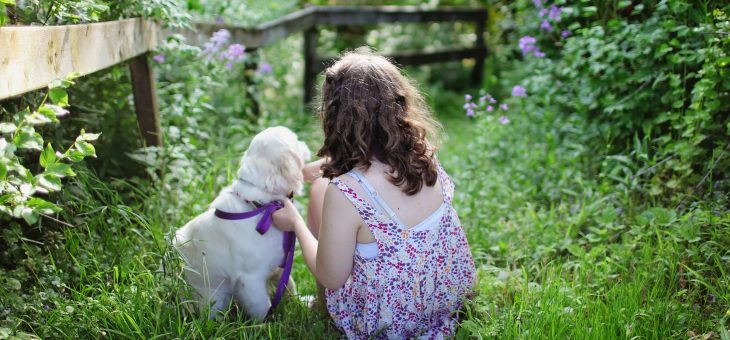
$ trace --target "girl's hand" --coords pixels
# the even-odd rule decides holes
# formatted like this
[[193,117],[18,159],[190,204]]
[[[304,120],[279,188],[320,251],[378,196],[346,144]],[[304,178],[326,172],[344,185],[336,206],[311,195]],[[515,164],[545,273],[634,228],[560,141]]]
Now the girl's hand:
[[323,158],[316,161],[308,163],[304,166],[302,171],[304,180],[306,182],[311,182],[318,178],[322,176],[322,173],[320,169],[321,165],[326,161],[326,158]]
[[296,208],[290,200],[286,199],[284,201],[284,207],[276,211],[272,214],[273,222],[274,226],[283,231],[294,231],[297,223],[304,223],[303,219]]

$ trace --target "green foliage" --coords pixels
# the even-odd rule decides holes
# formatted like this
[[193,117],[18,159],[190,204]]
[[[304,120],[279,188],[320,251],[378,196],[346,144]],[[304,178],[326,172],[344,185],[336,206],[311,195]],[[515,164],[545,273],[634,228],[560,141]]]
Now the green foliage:
[[[29,224],[35,224],[40,214],[52,214],[61,210],[60,206],[36,196],[39,194],[46,194],[61,190],[61,179],[67,176],[75,176],[70,163],[77,163],[90,156],[96,157],[95,148],[90,142],[96,140],[100,134],[85,133],[83,129],[73,144],[62,153],[54,150],[51,143],[46,143],[36,128],[48,124],[58,124],[58,118],[68,114],[68,95],[66,90],[73,82],[74,75],[50,83],[47,95],[34,112],[28,108],[15,114],[12,121],[0,123],[0,132],[3,137],[0,141],[0,212],[6,217],[22,218]],[[41,152],[37,162],[43,170],[35,174],[23,165],[26,159],[34,155],[33,151]],[[51,103],[47,103],[47,99],[51,99]]]
[[[601,163],[603,173],[623,185],[629,185],[636,192],[654,199],[668,199],[678,202],[684,194],[693,193],[706,172],[712,175],[703,190],[712,190],[711,183],[725,183],[728,178],[717,171],[730,165],[726,154],[730,133],[730,90],[728,56],[730,41],[726,33],[730,24],[726,12],[729,8],[713,1],[694,6],[682,1],[663,1],[651,6],[628,6],[626,2],[617,2],[616,10],[596,12],[592,5],[574,4],[564,10],[567,14],[559,26],[573,30],[567,40],[545,32],[536,34],[542,48],[548,52],[548,59],[526,57],[518,72],[524,76],[518,81],[547,106],[557,106],[561,111],[577,113],[594,123],[599,131],[594,147],[615,154]],[[515,20],[536,21],[537,9],[529,9],[519,13]],[[520,30],[517,35],[534,34],[536,26],[524,25],[529,29]]]
[[[20,22],[24,24],[39,23],[46,25],[56,25],[86,23],[115,20],[140,16],[157,19],[173,28],[185,27],[190,17],[188,13],[181,9],[177,0],[125,0],[113,1],[91,0],[27,0],[20,3],[16,9]],[[9,0],[2,0],[0,3],[11,1]],[[0,16],[0,25],[2,25],[2,16]]]

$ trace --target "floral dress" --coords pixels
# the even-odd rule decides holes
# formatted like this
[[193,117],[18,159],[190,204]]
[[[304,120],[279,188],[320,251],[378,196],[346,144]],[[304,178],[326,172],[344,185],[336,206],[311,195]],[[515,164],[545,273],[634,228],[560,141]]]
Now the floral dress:
[[332,180],[354,206],[375,237],[377,248],[375,256],[364,256],[359,250],[355,252],[352,274],[340,289],[326,289],[327,308],[336,325],[351,339],[382,338],[416,338],[439,339],[453,337],[456,324],[455,313],[461,308],[463,299],[471,293],[476,278],[473,259],[459,219],[451,205],[454,189],[453,183],[439,163],[438,168],[443,198],[442,206],[434,213],[435,223],[420,224],[407,229],[363,176],[355,170],[347,173],[356,179],[370,199],[366,201],[349,186],[338,178]]

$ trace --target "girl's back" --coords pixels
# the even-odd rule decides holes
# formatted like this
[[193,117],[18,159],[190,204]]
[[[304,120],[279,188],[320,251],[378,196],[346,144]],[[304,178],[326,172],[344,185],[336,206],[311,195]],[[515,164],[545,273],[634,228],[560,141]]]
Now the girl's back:
[[351,276],[341,289],[326,291],[328,310],[338,326],[351,338],[381,337],[386,338],[408,338],[415,337],[438,338],[452,336],[455,326],[453,312],[461,308],[462,298],[471,291],[475,278],[473,262],[462,227],[451,203],[453,184],[442,168],[438,165],[438,183],[432,187],[424,186],[419,193],[405,198],[399,196],[397,187],[390,183],[377,164],[365,172],[355,169],[331,181],[356,209],[365,226],[358,231],[358,242]]

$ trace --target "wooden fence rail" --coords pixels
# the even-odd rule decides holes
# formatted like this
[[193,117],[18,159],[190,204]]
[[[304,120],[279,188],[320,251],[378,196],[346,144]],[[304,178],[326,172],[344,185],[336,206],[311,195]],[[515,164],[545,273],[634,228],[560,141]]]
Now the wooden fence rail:
[[154,80],[148,60],[148,53],[156,48],[163,36],[173,33],[182,33],[191,44],[203,44],[216,30],[227,29],[231,34],[231,40],[245,45],[249,51],[268,45],[295,33],[304,32],[304,51],[305,67],[304,82],[305,102],[312,98],[316,76],[333,58],[318,58],[316,51],[319,25],[344,26],[370,25],[385,23],[421,23],[463,21],[475,23],[476,42],[472,47],[450,49],[426,53],[416,52],[403,52],[389,57],[402,65],[415,65],[471,58],[475,60],[471,81],[476,84],[480,83],[487,51],[482,34],[485,28],[487,13],[483,8],[449,8],[423,9],[415,7],[321,7],[313,6],[253,27],[244,27],[205,22],[195,22],[195,29],[178,32],[162,32],[159,25],[151,20],[136,18],[101,23],[61,26],[0,26],[0,101],[43,88],[53,80],[74,72],[86,75],[129,60],[134,98],[140,130],[147,145],[162,145],[162,139]]

